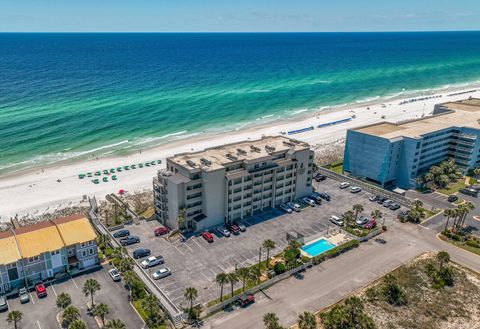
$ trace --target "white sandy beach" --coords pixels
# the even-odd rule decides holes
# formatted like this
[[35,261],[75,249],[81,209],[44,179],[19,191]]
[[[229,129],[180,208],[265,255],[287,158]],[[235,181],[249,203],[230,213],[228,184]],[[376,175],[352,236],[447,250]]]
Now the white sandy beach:
[[[348,122],[293,135],[291,137],[314,144],[325,143],[344,138],[347,129],[383,121],[395,122],[430,115],[435,104],[443,102],[464,99],[470,97],[480,97],[480,91],[454,96],[446,96],[454,91],[446,90],[441,93],[442,97],[400,105],[401,99],[389,100],[383,107],[380,99],[377,104],[365,105],[323,112],[304,119],[292,119],[287,123],[272,123],[268,126],[262,126],[214,135],[196,136],[190,139],[177,141],[127,156],[95,159],[61,166],[44,168],[44,172],[40,169],[19,174],[0,177],[0,221],[7,221],[10,217],[51,211],[59,207],[78,204],[84,195],[102,198],[108,193],[117,192],[122,189],[132,192],[136,190],[151,189],[153,175],[164,166],[165,158],[180,153],[248,139],[257,139],[264,135],[276,135],[282,132],[303,128],[355,116],[355,118]],[[117,173],[118,181],[101,182],[95,186],[88,177],[80,181],[78,174],[155,160],[162,159],[162,165],[151,166]],[[470,86],[464,90],[474,89]]]

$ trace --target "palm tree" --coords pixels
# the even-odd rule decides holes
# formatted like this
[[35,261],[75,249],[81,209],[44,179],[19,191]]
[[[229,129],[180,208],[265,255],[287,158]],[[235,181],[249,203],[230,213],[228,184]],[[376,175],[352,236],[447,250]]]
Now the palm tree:
[[242,292],[244,292],[246,283],[250,275],[251,270],[250,272],[249,268],[244,267],[238,268],[236,272],[238,277],[242,283]]
[[94,316],[96,316],[100,317],[103,326],[105,326],[105,317],[109,312],[109,308],[107,304],[103,303],[99,303],[93,308],[93,312]]
[[443,268],[443,265],[449,262],[450,261],[450,257],[448,253],[449,252],[442,251],[437,254],[436,258],[439,263],[440,268],[440,272]]
[[314,314],[305,311],[305,312],[299,315],[298,322],[299,329],[316,329],[317,327],[316,319]]
[[281,328],[278,321],[280,321],[279,320],[275,313],[266,313],[263,317],[263,321],[266,329],[276,329]]
[[444,230],[445,233],[447,231],[450,218],[451,218],[455,217],[456,213],[456,209],[452,209],[448,208],[450,209],[445,209],[443,213],[443,216],[447,218],[446,224]]
[[133,266],[133,260],[129,257],[123,257],[125,258],[121,258],[118,264],[118,270],[123,273],[132,270]]
[[185,290],[185,292],[184,297],[190,300],[190,314],[193,314],[193,301],[198,297],[198,293],[196,289],[193,287],[187,287]]
[[384,219],[383,217],[383,213],[380,210],[376,209],[371,212],[371,217],[375,219],[377,222],[379,219],[383,218],[383,220],[382,224],[382,228],[384,226],[385,218]]
[[233,297],[234,289],[234,285],[237,281],[238,283],[238,278],[235,272],[231,272],[227,274],[228,282],[230,283],[231,287],[231,297]]
[[352,208],[355,214],[355,220],[359,219],[358,218],[358,215],[362,212],[364,211],[364,207],[360,204],[354,204]]
[[349,226],[351,226],[351,224],[354,220],[354,214],[350,209],[342,214],[342,218],[344,222],[346,227]]
[[17,310],[12,310],[14,311],[9,312],[7,316],[7,321],[8,323],[12,323],[14,324],[14,328],[17,329],[17,323],[21,321],[23,317],[23,313]]
[[69,325],[80,317],[80,313],[78,309],[75,307],[71,305],[70,304],[63,312],[62,317],[63,319],[62,324],[64,327],[68,327]]
[[87,279],[82,290],[86,297],[88,297],[90,294],[91,300],[91,307],[95,306],[94,305],[94,294],[101,289],[101,286],[99,282],[94,279]]
[[465,222],[467,216],[469,212],[476,208],[475,207],[473,203],[469,201],[462,204],[464,207],[464,214],[462,216],[461,222],[459,226],[463,226]]
[[87,329],[87,328],[86,324],[82,321],[77,319],[78,320],[73,321],[68,327],[68,329]]
[[107,329],[127,329],[126,325],[120,320],[118,319],[113,319],[109,321],[104,328]]
[[109,243],[110,245],[111,239],[110,235],[106,234],[101,234],[98,238],[98,244],[99,246],[103,246],[103,249],[104,251],[107,246]]
[[413,208],[418,211],[420,211],[420,209],[423,205],[423,202],[421,200],[415,199],[412,203]]
[[273,240],[269,239],[268,239],[263,242],[262,247],[266,249],[267,251],[267,270],[269,267],[270,254],[269,256],[270,249],[271,250],[275,248],[275,242]]
[[259,283],[261,272],[261,257],[262,247],[260,247],[259,250],[258,269],[257,267],[257,284]]
[[158,299],[153,295],[148,295],[143,299],[141,304],[143,309],[146,311],[149,318],[154,318],[155,316],[158,312],[159,308]]
[[120,259],[123,258],[126,253],[126,249],[122,247],[115,247],[112,251],[112,258]]
[[223,290],[224,284],[228,283],[228,278],[227,274],[223,273],[218,273],[216,277],[216,282],[220,285],[221,289],[220,294],[220,302],[222,302],[223,298]]
[[58,308],[64,309],[70,305],[71,303],[71,298],[69,294],[64,292],[63,292],[59,294],[56,299],[56,304]]

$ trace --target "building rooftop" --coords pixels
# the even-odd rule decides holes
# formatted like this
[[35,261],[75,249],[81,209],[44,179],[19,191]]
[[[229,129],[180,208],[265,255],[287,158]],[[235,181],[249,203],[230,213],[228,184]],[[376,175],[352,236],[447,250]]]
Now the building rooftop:
[[448,128],[453,126],[460,127],[468,127],[480,129],[480,99],[473,98],[455,102],[449,102],[436,105],[433,116],[431,116],[398,124],[386,122],[360,127],[352,130],[367,134],[384,138],[391,139],[403,136],[413,138],[418,138],[423,135],[431,132]]
[[3,265],[10,264],[15,262],[21,258],[19,250],[16,243],[15,237],[11,231],[0,232],[0,265],[3,264]]
[[26,258],[37,256],[45,252],[49,252],[61,249],[64,245],[61,237],[55,225],[52,222],[48,221],[15,230],[16,232],[16,240],[22,256]]
[[239,161],[249,161],[270,156],[272,153],[276,153],[282,151],[309,149],[309,144],[302,142],[283,136],[267,136],[258,140],[246,141],[209,148],[199,152],[178,154],[168,159],[190,170],[199,169],[206,171],[216,170],[222,168],[226,165]]
[[95,232],[89,222],[88,219],[81,215],[77,215],[79,216],[73,217],[74,216],[59,219],[54,221],[57,225],[58,230],[66,246],[68,246],[93,240],[97,237]]

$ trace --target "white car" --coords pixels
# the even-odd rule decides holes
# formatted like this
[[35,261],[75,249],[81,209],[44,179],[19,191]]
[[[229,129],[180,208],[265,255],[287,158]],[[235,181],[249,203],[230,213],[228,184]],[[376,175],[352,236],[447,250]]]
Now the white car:
[[159,270],[158,270],[153,273],[152,274],[152,278],[156,280],[166,277],[170,275],[171,275],[171,270],[168,268],[163,268]]
[[355,187],[351,187],[350,190],[351,193],[357,193],[361,191],[361,188],[357,186],[353,186]]
[[329,219],[329,221],[339,226],[343,226],[343,220],[338,217],[339,216],[331,215]]
[[287,206],[291,209],[297,212],[300,212],[301,210],[301,206],[299,204],[290,202],[286,204],[288,205]]
[[305,197],[301,200],[305,203],[313,207],[315,207],[316,203],[315,205],[315,201],[307,197]]
[[113,268],[108,271],[108,272],[113,281],[117,282],[121,280],[121,278],[120,274],[116,268]]
[[164,261],[163,257],[159,256],[160,257],[150,256],[141,262],[141,264],[142,268],[147,269],[155,266],[164,263]]
[[351,185],[347,182],[342,182],[339,184],[339,188],[341,189],[345,189],[349,187]]
[[223,227],[221,227],[217,229],[218,233],[224,236],[225,237],[230,237],[230,231],[227,229]]
[[278,207],[286,213],[290,213],[288,214],[292,213],[292,209],[286,205],[284,204],[282,204]]

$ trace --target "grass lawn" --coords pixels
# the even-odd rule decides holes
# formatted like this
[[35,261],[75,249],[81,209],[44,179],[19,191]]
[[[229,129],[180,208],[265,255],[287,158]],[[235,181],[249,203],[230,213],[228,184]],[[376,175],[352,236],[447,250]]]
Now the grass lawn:
[[141,216],[142,216],[146,218],[150,218],[155,212],[153,205],[152,207],[150,207],[145,211],[138,215]]
[[444,241],[471,252],[475,254],[480,256],[480,248],[478,248],[471,246],[466,245],[466,244],[459,241],[456,241],[448,238],[442,234],[438,234],[439,238]]
[[454,202],[455,205],[459,205],[465,202],[466,201],[460,198],[458,200]]
[[324,167],[337,173],[342,174],[343,162],[344,161],[340,161],[324,166]]
[[364,229],[363,227],[347,227],[345,230],[351,234],[352,234],[358,237],[363,237],[367,235],[372,231],[368,229]]
[[459,189],[467,187],[466,186],[463,178],[461,179],[460,179],[456,182],[452,183],[447,186],[447,188],[438,190],[438,192],[439,192],[446,195],[450,195],[456,192],[458,192]]
[[[132,304],[138,313],[144,321],[147,319],[147,315],[145,310],[143,309],[141,304],[142,302],[142,300],[136,300],[132,301]],[[151,329],[166,329],[167,327],[165,322],[164,322],[159,325],[155,327],[151,327]]]
[[427,219],[441,212],[443,210],[437,209],[437,210],[433,212],[427,209],[423,209],[425,214],[425,218],[423,220]]

